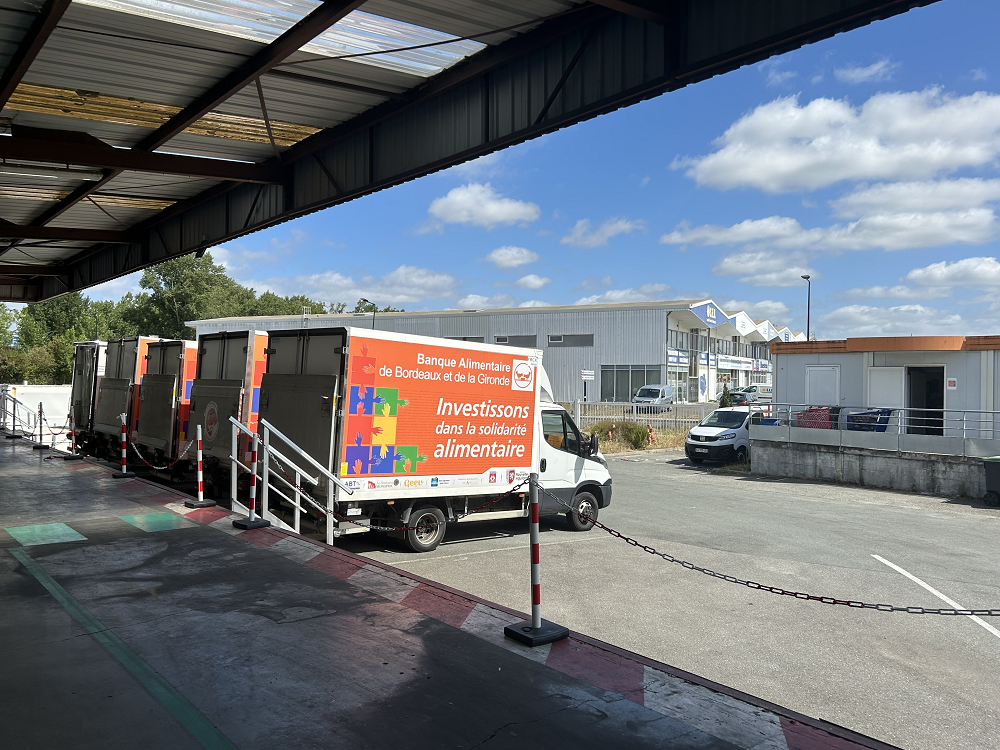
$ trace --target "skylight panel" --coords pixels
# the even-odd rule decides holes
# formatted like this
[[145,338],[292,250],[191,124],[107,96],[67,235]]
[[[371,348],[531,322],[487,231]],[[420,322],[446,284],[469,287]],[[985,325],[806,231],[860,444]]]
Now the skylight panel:
[[[321,4],[312,0],[90,0],[75,0],[79,3],[266,43],[270,43]],[[300,50],[325,57],[338,57],[448,41],[456,38],[445,33],[355,10]],[[424,77],[433,76],[486,46],[473,40],[462,40],[436,47],[349,58],[356,62]]]

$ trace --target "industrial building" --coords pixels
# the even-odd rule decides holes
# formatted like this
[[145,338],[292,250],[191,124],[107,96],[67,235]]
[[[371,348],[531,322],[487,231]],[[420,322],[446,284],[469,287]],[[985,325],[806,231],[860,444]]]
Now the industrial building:
[[649,383],[671,384],[676,402],[714,401],[726,383],[731,388],[757,383],[770,384],[772,368],[769,350],[770,341],[805,341],[805,335],[765,320],[754,320],[744,311],[726,311],[710,299],[478,310],[322,315],[228,318],[187,322],[198,335],[223,331],[342,327],[353,326],[454,339],[543,349],[545,366],[558,400],[628,402],[639,388]]

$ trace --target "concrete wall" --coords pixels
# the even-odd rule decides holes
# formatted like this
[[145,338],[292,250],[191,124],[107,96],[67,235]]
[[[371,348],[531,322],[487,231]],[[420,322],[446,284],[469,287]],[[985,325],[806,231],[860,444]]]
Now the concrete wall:
[[985,493],[985,472],[982,459],[962,456],[895,451],[759,440],[751,440],[752,472],[756,476],[783,477],[830,481],[848,484],[949,497],[981,498]]

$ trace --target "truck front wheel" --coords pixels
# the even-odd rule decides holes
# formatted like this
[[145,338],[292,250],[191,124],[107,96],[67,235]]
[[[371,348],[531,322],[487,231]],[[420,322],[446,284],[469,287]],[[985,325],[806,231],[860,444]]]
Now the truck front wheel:
[[[593,526],[593,520],[596,520],[598,516],[598,504],[594,495],[587,491],[583,491],[576,494],[573,503],[573,510],[568,511],[566,515],[572,530],[577,531],[589,531]],[[582,516],[586,515],[590,520],[585,520]]]
[[436,507],[428,505],[419,508],[411,514],[407,523],[409,529],[405,533],[405,540],[410,549],[416,552],[428,552],[434,550],[444,538],[446,526],[446,520],[442,511]]

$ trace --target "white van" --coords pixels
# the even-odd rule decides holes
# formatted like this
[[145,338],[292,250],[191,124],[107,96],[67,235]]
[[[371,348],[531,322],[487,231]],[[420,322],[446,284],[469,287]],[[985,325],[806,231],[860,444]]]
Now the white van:
[[639,410],[650,413],[670,411],[669,404],[673,403],[672,385],[667,384],[649,384],[638,389],[632,400],[632,404],[641,404],[650,408]]
[[685,453],[692,463],[699,464],[706,460],[725,462],[744,462],[748,459],[750,447],[749,434],[749,424],[750,408],[744,407],[719,408],[713,411],[688,433],[685,443]]
[[742,392],[755,394],[755,401],[760,402],[768,402],[773,400],[773,387],[768,385],[754,384],[738,389]]

